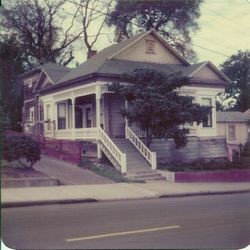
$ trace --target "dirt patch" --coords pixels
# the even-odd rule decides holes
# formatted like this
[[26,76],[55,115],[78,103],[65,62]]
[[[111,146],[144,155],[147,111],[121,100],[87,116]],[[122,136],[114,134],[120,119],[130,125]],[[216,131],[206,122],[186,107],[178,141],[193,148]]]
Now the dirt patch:
[[3,161],[1,163],[1,179],[18,178],[48,178],[48,176],[40,172],[33,169],[28,169],[21,167],[19,163],[17,162],[12,162],[10,163]]

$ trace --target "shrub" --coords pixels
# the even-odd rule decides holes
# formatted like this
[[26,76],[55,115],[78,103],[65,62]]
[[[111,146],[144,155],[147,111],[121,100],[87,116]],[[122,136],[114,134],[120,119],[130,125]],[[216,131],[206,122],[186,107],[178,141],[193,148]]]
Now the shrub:
[[244,156],[250,156],[250,141],[248,141],[248,143],[247,141],[243,147],[241,154]]
[[40,155],[41,153],[39,143],[32,138],[28,136],[24,135],[8,135],[4,137],[3,144],[3,158],[9,162],[16,161],[18,161],[23,167],[28,168],[32,168],[34,164],[35,163],[41,159]]

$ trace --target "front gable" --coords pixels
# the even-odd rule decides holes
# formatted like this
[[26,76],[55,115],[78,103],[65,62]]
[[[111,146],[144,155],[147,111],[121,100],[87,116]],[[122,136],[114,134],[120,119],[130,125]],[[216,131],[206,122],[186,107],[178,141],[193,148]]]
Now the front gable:
[[44,88],[48,86],[53,86],[54,84],[50,78],[49,77],[43,69],[40,74],[37,82],[34,88],[34,91],[36,91],[40,89]]
[[190,77],[194,79],[206,80],[210,81],[219,82],[230,82],[230,79],[229,79],[216,67],[210,62],[206,62],[199,67],[199,68],[192,72],[189,76]]
[[128,61],[147,62],[163,64],[187,64],[184,58],[181,58],[181,56],[176,54],[165,41],[160,38],[153,32],[147,33],[137,41],[126,48],[120,51],[116,55],[112,56],[112,59],[124,60]]

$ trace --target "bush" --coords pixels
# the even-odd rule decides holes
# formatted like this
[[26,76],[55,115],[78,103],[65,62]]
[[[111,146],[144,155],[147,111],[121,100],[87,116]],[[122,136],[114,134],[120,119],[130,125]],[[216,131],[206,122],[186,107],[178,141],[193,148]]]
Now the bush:
[[17,161],[24,167],[27,168],[32,168],[34,164],[35,163],[41,159],[40,155],[41,153],[39,143],[32,138],[28,136],[22,135],[8,135],[4,137],[3,144],[3,159],[7,160],[8,162]]
[[186,162],[176,161],[159,165],[158,168],[160,169],[172,171],[174,172],[183,171],[187,172],[188,171],[200,171],[219,170],[242,169],[250,168],[250,166],[249,162],[245,159],[238,159],[237,161],[233,162],[230,161],[226,159],[221,159],[223,160],[216,159],[206,160],[200,159],[202,160],[197,160],[190,162]]
[[246,156],[250,156],[250,141],[248,141],[248,143],[247,141],[243,147],[241,154],[241,155]]

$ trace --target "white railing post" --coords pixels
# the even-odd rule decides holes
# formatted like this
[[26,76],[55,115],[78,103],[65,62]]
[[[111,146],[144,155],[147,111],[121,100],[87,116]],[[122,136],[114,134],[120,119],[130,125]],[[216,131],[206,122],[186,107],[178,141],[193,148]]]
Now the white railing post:
[[124,153],[122,153],[121,158],[121,173],[124,174],[127,172],[127,163],[126,154]]
[[151,162],[152,170],[156,170],[157,168],[157,163],[156,152],[151,152],[151,159],[152,157]]

